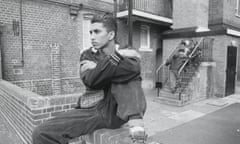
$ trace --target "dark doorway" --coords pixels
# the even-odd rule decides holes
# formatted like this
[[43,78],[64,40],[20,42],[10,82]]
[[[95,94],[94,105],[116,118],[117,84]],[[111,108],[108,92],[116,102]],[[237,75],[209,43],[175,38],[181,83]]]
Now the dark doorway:
[[228,46],[227,51],[227,61],[226,78],[226,83],[225,96],[227,96],[233,94],[235,91],[235,83],[236,73],[236,69],[237,47],[232,46]]

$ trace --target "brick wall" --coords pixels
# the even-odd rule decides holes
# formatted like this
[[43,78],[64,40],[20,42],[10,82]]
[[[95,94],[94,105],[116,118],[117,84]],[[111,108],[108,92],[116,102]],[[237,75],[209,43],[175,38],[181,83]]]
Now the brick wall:
[[225,79],[226,61],[227,46],[226,41],[226,36],[216,36],[215,38],[214,36],[213,53],[213,61],[217,62],[216,63],[216,73],[215,75],[216,79],[215,94],[219,96],[223,96],[225,92]]
[[[236,41],[239,45],[240,41],[239,38],[234,37],[225,35],[221,35],[223,36],[216,36],[212,38],[214,38],[213,53],[213,59],[216,63],[216,71],[215,75],[216,81],[215,91],[215,95],[221,97],[225,96],[226,78],[227,59],[227,47],[231,45],[231,41]],[[237,81],[237,76],[239,76],[240,74],[239,63],[237,62],[236,70],[237,72],[236,79]],[[239,61],[239,57],[237,54],[237,60],[238,62]],[[237,48],[237,50],[239,54],[239,50]],[[239,49],[239,46],[238,47]]]
[[209,4],[208,0],[200,0],[202,1],[196,0],[183,0],[179,1],[175,0],[173,3],[173,26],[171,26],[175,29],[180,28],[195,27],[199,26],[200,27],[204,27],[204,28],[208,27],[208,14]]
[[240,28],[240,16],[237,16],[236,14],[237,0],[224,0],[223,15],[223,21],[226,25],[227,24]]
[[204,99],[213,97],[213,92],[215,81],[214,77],[213,79],[212,77],[215,71],[212,71],[215,69],[216,63],[214,62],[203,62],[199,67],[191,81],[185,91],[188,96],[188,100],[186,101],[192,102],[190,103],[195,102]]
[[223,0],[209,0],[209,25],[220,24],[223,22]]
[[[213,44],[213,52],[212,50],[213,57],[213,61],[217,64],[210,70],[214,72],[214,75],[212,75],[214,83],[214,87],[213,88],[214,92],[213,92],[215,96],[221,97],[225,96],[225,90],[226,74],[226,70],[227,64],[226,66],[227,54],[227,47],[231,45],[231,41],[236,41],[239,45],[240,41],[238,38],[226,35],[218,35],[216,36],[212,36],[210,37],[214,39]],[[163,59],[165,60],[167,57],[172,51],[179,43],[182,39],[180,38],[176,39],[167,39],[163,41]],[[238,77],[240,74],[239,63],[237,63],[237,68],[236,68]],[[167,72],[162,75],[165,75],[163,81],[166,80],[167,75],[166,77]],[[199,38],[193,38],[193,40],[199,40]],[[239,58],[236,59],[239,61]]]
[[240,17],[236,15],[237,0],[209,0],[209,24],[211,25],[222,24],[222,23],[230,25],[235,27],[239,27],[240,23]]
[[[50,95],[54,94],[56,89],[65,89],[61,91],[62,94],[79,92],[81,89],[76,86],[82,86],[79,77],[79,53],[82,48],[83,26],[82,28],[83,13],[93,13],[105,11],[112,11],[114,6],[110,3],[92,0],[54,0],[63,3],[62,5],[41,1],[23,0],[22,8],[23,30],[23,58],[22,56],[21,35],[15,36],[13,29],[13,20],[20,21],[20,0],[0,0],[0,22],[3,27],[1,31],[3,33],[2,37],[4,65],[4,79],[12,82],[27,89],[42,95]],[[63,4],[72,4],[83,3],[83,9],[79,13],[78,17],[74,20],[71,19],[69,12],[69,7]],[[53,59],[54,53],[52,46],[54,44],[59,45],[61,51],[57,62]],[[58,71],[58,81],[54,81],[55,77],[57,71]],[[57,70],[53,63],[58,63]],[[21,63],[22,59],[24,60],[24,67]],[[62,88],[51,87],[55,85]]]
[[[215,89],[215,79],[217,79],[216,75],[213,74],[215,74],[216,66],[215,62],[211,63],[206,63],[201,64],[196,71],[192,71],[195,73],[193,76],[182,94],[181,105],[184,104],[189,103],[203,99],[214,96],[213,95],[213,89]],[[163,40],[163,60],[166,60],[169,56],[184,38],[177,38],[175,39],[167,39]],[[163,67],[162,80],[162,82],[167,82],[167,80],[169,76],[168,67]],[[196,42],[200,40],[200,39],[201,38],[197,37],[196,38],[192,38],[192,40]]]
[[0,83],[0,105],[1,111],[7,119],[11,125],[21,138],[25,144],[31,144],[31,137],[33,130],[36,126],[49,119],[57,115],[61,112],[70,110],[74,108],[79,97],[82,93],[76,93],[76,94],[56,96],[44,97],[41,96],[11,84],[8,82],[2,80]]
[[[156,60],[156,50],[161,46],[159,40],[160,42],[160,34],[162,30],[163,30],[161,26],[154,25],[154,24],[136,21],[134,22],[133,31],[133,47],[137,49],[141,55],[141,62],[142,72],[141,70],[143,81],[143,87],[148,88],[153,88],[154,86],[155,80]],[[140,26],[143,25],[141,24],[150,26],[150,45],[151,51],[141,51],[140,48]],[[127,26],[125,22],[120,20],[119,23],[118,41],[122,44],[125,45],[128,43],[128,31]]]
[[[23,89],[12,84],[6,81],[2,80],[0,83],[0,106],[1,112],[15,131],[23,141],[18,143],[28,144],[32,144],[32,133],[35,127],[40,124],[47,120],[56,116],[62,112],[65,112],[73,109],[76,105],[77,100],[81,95],[81,93],[67,95],[44,97]],[[129,135],[129,129],[125,128],[121,128],[113,130],[109,129],[102,129],[96,130],[93,134],[89,135],[82,136],[71,140],[69,144],[76,144],[80,143],[83,139],[92,144],[116,144],[114,143],[124,144],[126,143],[131,144],[133,143]]]
[[2,36],[1,29],[1,25],[0,28],[0,79],[2,79],[2,63],[1,50],[2,49],[1,42],[1,34]]

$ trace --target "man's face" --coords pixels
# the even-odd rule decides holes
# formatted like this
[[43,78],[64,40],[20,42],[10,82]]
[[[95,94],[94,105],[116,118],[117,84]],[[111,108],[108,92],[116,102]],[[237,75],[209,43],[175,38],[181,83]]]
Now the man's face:
[[90,27],[91,42],[93,47],[95,47],[97,49],[105,47],[107,44],[108,46],[109,41],[113,39],[112,32],[108,32],[106,27],[104,27],[103,23],[92,23]]

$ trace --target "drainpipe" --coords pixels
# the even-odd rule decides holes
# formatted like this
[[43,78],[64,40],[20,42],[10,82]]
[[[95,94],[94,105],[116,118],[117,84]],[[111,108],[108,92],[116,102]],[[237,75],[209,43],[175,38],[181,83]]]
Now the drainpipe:
[[[113,0],[114,2],[114,17],[117,23],[117,0]],[[117,30],[115,30],[115,41],[117,44]]]
[[21,62],[22,65],[20,66],[24,67],[24,45],[23,40],[24,42],[23,37],[23,25],[22,12],[22,8],[23,0],[21,0],[20,3],[20,22],[21,36],[21,59],[22,57]]
[[116,20],[117,17],[117,0],[113,0],[114,2],[114,16]]
[[129,30],[128,37],[128,44],[131,48],[132,46],[132,31],[133,27],[132,14],[132,3],[133,5],[132,0],[128,0],[128,32]]
[[[2,41],[1,40],[2,34],[0,30],[0,47],[1,61],[1,69],[0,73],[1,71],[0,75],[0,79],[3,79],[4,77],[4,56],[3,52]],[[1,26],[0,29],[1,31]]]

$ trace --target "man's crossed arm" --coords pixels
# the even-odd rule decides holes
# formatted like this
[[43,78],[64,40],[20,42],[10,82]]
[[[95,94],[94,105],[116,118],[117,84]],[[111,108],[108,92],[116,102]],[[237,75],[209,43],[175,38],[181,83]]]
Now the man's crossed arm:
[[124,50],[119,50],[117,53],[105,58],[97,63],[88,60],[84,60],[80,62],[80,69],[81,77],[85,85],[91,88],[96,89],[102,89],[107,85],[113,82],[114,83],[121,83],[129,81],[140,74],[140,59],[139,61],[140,56],[135,50],[129,49],[122,49]]

